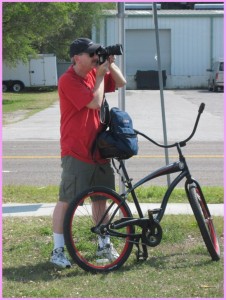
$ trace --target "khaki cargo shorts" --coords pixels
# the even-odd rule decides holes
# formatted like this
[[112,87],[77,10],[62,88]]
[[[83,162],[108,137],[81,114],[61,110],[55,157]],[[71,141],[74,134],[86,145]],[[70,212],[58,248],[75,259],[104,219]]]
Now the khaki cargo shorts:
[[93,186],[104,186],[110,188],[114,190],[115,188],[115,181],[114,170],[111,165],[110,161],[105,164],[89,164],[81,161],[73,157],[69,156],[66,156],[61,159],[62,174],[61,177],[61,182],[59,192],[59,201],[67,202],[71,202],[78,194],[84,191],[84,190]]

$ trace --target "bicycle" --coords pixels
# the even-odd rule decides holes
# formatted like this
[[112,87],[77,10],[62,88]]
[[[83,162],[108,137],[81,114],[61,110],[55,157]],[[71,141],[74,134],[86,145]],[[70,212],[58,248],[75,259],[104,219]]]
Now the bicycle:
[[[138,260],[146,260],[148,256],[147,246],[154,247],[160,244],[162,237],[162,230],[160,223],[163,217],[169,199],[172,192],[179,182],[186,178],[185,185],[186,194],[194,214],[204,242],[212,260],[217,261],[220,259],[220,249],[217,235],[214,227],[213,220],[209,210],[200,185],[192,176],[190,172],[185,158],[182,153],[182,149],[195,134],[199,121],[201,115],[205,107],[203,102],[199,108],[193,131],[187,139],[170,145],[163,145],[158,143],[136,129],[136,133],[142,136],[157,146],[164,148],[171,148],[176,147],[179,155],[179,161],[172,163],[160,168],[146,176],[133,185],[131,180],[128,174],[123,160],[118,159],[119,165],[122,170],[123,174],[126,191],[120,195],[114,191],[105,187],[92,187],[78,195],[75,200],[71,202],[65,216],[64,225],[64,232],[65,242],[68,251],[73,260],[84,270],[94,272],[107,272],[119,269],[126,261],[130,255],[134,244],[136,245],[137,249],[136,255]],[[143,184],[157,177],[179,172],[177,176],[167,188],[160,207],[152,210],[148,210],[148,216],[145,218],[134,190]],[[106,257],[101,259],[97,257],[96,253],[97,249],[97,236],[104,237],[109,235],[114,246],[118,253],[118,257],[110,259]],[[95,197],[100,201],[105,200],[106,208],[95,221],[92,215],[92,201]],[[137,211],[138,217],[133,217],[127,201],[129,193],[131,195]]]

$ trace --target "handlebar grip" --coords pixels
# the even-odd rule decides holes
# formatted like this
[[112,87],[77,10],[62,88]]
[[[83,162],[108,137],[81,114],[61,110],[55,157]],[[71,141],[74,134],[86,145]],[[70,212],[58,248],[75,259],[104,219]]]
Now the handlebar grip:
[[200,108],[199,106],[199,111],[198,111],[201,115],[203,112],[205,107],[205,103],[201,103]]

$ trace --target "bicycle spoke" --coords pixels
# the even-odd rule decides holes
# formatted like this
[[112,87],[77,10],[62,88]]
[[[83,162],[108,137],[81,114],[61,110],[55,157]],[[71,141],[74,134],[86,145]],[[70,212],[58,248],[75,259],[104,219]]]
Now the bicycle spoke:
[[131,217],[131,214],[126,205],[121,203],[122,199],[116,194],[107,193],[102,191],[95,191],[92,193],[87,193],[77,199],[71,207],[70,216],[66,216],[71,220],[67,224],[66,242],[69,252],[79,265],[85,269],[96,271],[106,271],[117,268],[125,262],[131,252],[133,244],[131,242],[129,235],[133,230],[132,226],[127,226],[117,230],[117,232],[125,235],[125,238],[110,235],[108,228],[109,220],[112,223],[118,220],[122,217]]

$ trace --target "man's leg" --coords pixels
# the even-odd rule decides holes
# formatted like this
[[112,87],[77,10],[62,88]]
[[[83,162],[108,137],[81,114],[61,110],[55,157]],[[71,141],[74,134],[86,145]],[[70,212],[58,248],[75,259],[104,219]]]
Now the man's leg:
[[[97,225],[98,223],[101,219],[106,210],[106,200],[94,200],[96,201],[92,201],[92,215],[94,223]],[[108,221],[109,219],[108,214],[103,221],[104,223]]]
[[[114,190],[115,188],[115,183],[114,170],[111,165],[110,160],[108,163],[101,165],[97,165],[95,171],[93,178],[92,185],[95,186],[102,186],[107,187]],[[99,224],[98,223],[106,210],[107,206],[107,201],[103,199],[97,200],[99,199],[95,199],[92,203],[92,209],[93,219],[95,224]],[[107,215],[104,221],[105,222],[109,221],[109,216]]]
[[53,214],[53,231],[54,233],[63,234],[63,224],[66,211],[68,207],[68,203],[67,202],[59,201],[58,202],[55,207]]
[[[59,197],[60,201],[56,204],[53,214],[53,229],[54,249],[52,253],[51,261],[54,263],[63,267],[69,267],[70,262],[67,259],[64,254],[64,242],[63,227],[65,215],[70,202],[70,201],[74,199],[77,193],[88,187],[87,184],[90,180],[91,173],[89,170],[90,166],[70,156],[66,156],[62,158],[62,169],[61,182],[59,192]],[[56,258],[53,262],[52,256],[53,257],[55,250],[56,252]],[[59,265],[57,256],[61,256],[59,257],[62,258],[63,262],[60,260]]]
[[[102,235],[98,235],[98,248],[96,254],[98,257],[103,256],[107,258],[111,261],[116,260],[119,256],[119,255],[117,251],[111,242],[109,234],[106,234]],[[98,223],[102,218],[107,208],[107,201],[105,200],[95,200],[97,201],[92,201],[92,216],[95,224],[97,225]],[[103,223],[104,223],[108,222],[109,218],[109,217],[108,213],[103,221]]]
[[56,205],[53,214],[53,232],[54,248],[52,252],[50,261],[56,265],[63,268],[68,268],[72,267],[70,262],[64,254],[64,243],[63,226],[65,214],[68,207],[68,203],[66,202],[59,201]]

